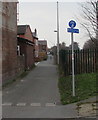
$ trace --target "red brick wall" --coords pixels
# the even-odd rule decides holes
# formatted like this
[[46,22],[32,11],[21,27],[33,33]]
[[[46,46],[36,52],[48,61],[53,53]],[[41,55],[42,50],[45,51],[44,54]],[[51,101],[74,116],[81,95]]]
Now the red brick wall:
[[34,59],[33,46],[27,45],[26,46],[26,68],[29,69],[31,68],[34,63]]
[[18,69],[19,71],[17,64],[18,64],[17,57],[17,3],[13,2],[7,2],[9,3],[4,2],[3,5],[2,21],[2,82],[3,84],[9,81],[10,80],[14,79],[17,75],[18,73]]
[[26,30],[25,37],[25,39],[27,39],[33,42],[33,38],[32,34],[31,29],[29,26]]
[[[34,46],[29,45],[24,43],[19,43],[21,52],[23,54],[25,54],[25,67],[27,68],[31,68],[31,67],[34,63]],[[23,38],[28,40],[34,42],[33,36],[32,35],[31,28],[29,27],[27,27],[25,35],[19,35],[20,38]]]
[[2,57],[3,61],[2,62],[2,72],[3,76],[2,80],[4,80],[1,82],[5,82],[5,80],[13,79],[17,72],[17,44],[16,33],[12,31],[10,31],[6,29],[2,29],[2,55],[3,53]]
[[[39,51],[38,39],[34,38],[34,42],[35,54],[35,58],[38,57]],[[37,43],[36,44],[36,42],[37,42]]]
[[34,46],[30,45],[25,42],[21,41],[22,42],[18,41],[18,45],[20,46],[20,54],[23,56],[24,53],[25,61],[25,69],[28,69],[32,67],[34,63]]
[[25,56],[18,56],[17,63],[17,69],[18,67],[17,72],[17,73],[21,74],[25,69]]

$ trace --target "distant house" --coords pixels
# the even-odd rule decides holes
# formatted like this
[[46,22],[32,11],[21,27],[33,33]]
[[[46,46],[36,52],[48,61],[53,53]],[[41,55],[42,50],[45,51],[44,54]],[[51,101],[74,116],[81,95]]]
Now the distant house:
[[32,33],[33,37],[34,47],[34,52],[35,62],[38,61],[39,55],[39,48],[38,41],[37,30],[35,29],[36,30]]
[[[2,16],[2,28],[0,28],[2,32],[2,36],[1,34],[2,38],[1,37],[2,41],[2,52],[0,54],[2,54],[2,83],[4,84],[12,80],[16,77],[18,73],[17,60],[17,4],[18,0],[17,2],[2,2],[2,4],[0,2],[0,6],[1,4],[2,6],[2,11],[0,11]],[[0,58],[0,62],[1,64],[1,60]],[[1,76],[1,72],[0,74]]]
[[47,59],[47,41],[45,40],[38,40],[39,48],[39,58],[42,60]]
[[18,25],[17,30],[17,37],[23,38],[33,42],[32,32],[30,26],[28,25]]
[[38,40],[39,48],[39,52],[44,52],[42,51],[47,52],[47,41],[45,40]]
[[34,45],[32,33],[31,29],[29,25],[18,25],[17,30],[17,31],[18,47],[17,45],[18,48],[17,53],[18,55],[22,55],[25,56],[25,67],[26,69],[30,69],[34,63]]

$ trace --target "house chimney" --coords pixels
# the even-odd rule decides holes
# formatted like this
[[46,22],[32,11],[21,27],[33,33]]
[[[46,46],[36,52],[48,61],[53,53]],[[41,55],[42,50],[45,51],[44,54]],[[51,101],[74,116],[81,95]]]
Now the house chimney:
[[37,35],[37,31],[35,27],[35,35]]

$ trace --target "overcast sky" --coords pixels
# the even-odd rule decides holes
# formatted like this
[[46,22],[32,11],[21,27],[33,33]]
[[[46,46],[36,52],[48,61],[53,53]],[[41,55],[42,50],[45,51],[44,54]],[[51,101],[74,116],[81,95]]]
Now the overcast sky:
[[[54,32],[55,29],[56,31],[57,25],[57,16],[56,18],[57,3],[55,2],[19,2],[19,20],[18,24],[26,24],[30,25],[32,32],[36,28],[38,32],[38,36],[39,40],[46,39],[48,43],[48,47],[50,47],[57,44],[57,33]],[[82,19],[80,18],[81,14],[80,16],[81,11],[79,3],[75,2],[59,2],[59,19],[60,39],[60,43],[63,42],[65,42],[67,46],[72,43],[71,42],[70,33],[67,32],[68,24],[70,20],[75,20],[77,24],[75,28],[79,29],[80,33],[78,34],[74,34],[74,41],[78,42],[80,47],[82,47],[84,43],[87,39],[87,37],[85,35],[86,31],[81,27],[79,22],[82,22]]]

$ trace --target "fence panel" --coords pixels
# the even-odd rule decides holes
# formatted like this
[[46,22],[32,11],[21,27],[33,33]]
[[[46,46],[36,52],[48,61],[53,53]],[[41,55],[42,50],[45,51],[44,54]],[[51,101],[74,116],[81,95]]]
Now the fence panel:
[[[96,72],[96,50],[94,49],[89,49],[85,50],[74,50],[74,60],[75,74],[87,73]],[[72,74],[72,51],[70,50],[61,50],[60,53],[60,67],[64,72],[65,75],[69,75]]]

